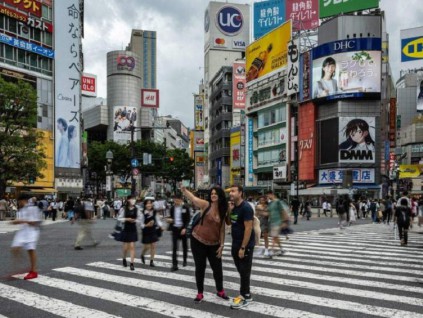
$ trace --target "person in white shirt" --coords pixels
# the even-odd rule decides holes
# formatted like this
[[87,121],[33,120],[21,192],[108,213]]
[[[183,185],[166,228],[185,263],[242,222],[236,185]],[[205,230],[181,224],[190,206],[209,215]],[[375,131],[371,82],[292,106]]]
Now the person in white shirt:
[[23,278],[26,280],[37,278],[38,274],[36,268],[37,259],[36,254],[36,246],[40,235],[41,213],[40,209],[36,206],[29,203],[30,195],[22,194],[18,198],[18,204],[19,210],[17,214],[17,218],[10,223],[15,224],[20,224],[21,228],[16,232],[11,246],[13,255],[18,258],[22,248],[28,251],[30,262],[30,272]]
[[322,203],[322,207],[323,213],[327,218],[327,211],[328,209],[327,204],[328,204],[326,200]]

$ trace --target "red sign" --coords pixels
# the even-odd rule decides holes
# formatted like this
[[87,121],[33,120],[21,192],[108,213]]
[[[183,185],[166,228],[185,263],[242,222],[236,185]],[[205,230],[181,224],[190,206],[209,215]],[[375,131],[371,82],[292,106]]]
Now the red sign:
[[233,109],[245,109],[246,103],[246,81],[245,66],[245,62],[233,62],[233,90],[232,88],[233,95]]
[[141,92],[141,106],[145,107],[158,108],[159,108],[159,90],[155,89],[142,89]]
[[304,181],[311,181],[315,180],[316,176],[315,171],[316,141],[316,137],[315,122],[317,114],[316,107],[312,102],[308,102],[299,106],[299,125],[298,140],[299,180]]
[[42,16],[42,9],[41,11],[42,6],[41,2],[34,0],[4,0],[4,2],[14,7],[26,12],[30,13],[35,16],[40,17]]
[[87,74],[84,73],[81,78],[81,90],[83,95],[90,96],[97,96],[96,87],[97,89],[97,78],[95,75]]
[[307,30],[317,28],[319,25],[319,5],[318,0],[286,0],[286,20],[292,19],[292,25],[293,31],[302,30]]
[[53,26],[52,24],[35,18],[28,15],[9,8],[2,5],[0,5],[0,14],[2,14],[9,17],[17,20],[25,24],[30,27],[32,27],[38,29],[42,31],[46,31],[50,33],[53,33]]
[[390,146],[391,148],[396,146],[396,116],[397,118],[396,109],[396,98],[391,98],[390,100],[389,119],[389,136]]

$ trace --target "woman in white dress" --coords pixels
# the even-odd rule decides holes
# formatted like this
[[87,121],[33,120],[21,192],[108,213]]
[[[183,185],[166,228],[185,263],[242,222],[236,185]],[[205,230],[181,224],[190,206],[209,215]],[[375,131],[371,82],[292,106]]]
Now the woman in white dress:
[[67,167],[73,168],[77,168],[79,165],[79,155],[78,146],[77,133],[74,125],[69,125],[68,128],[68,141],[69,139],[68,146],[68,163]]
[[349,221],[350,219],[349,225],[350,225],[354,222],[355,224],[356,220],[357,211],[355,206],[352,201],[350,204],[349,211]]

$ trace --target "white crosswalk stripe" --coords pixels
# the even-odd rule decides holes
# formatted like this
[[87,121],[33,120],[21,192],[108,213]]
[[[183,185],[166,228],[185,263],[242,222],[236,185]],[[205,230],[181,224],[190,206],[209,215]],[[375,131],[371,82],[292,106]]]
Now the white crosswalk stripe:
[[[0,303],[16,302],[24,306],[61,317],[128,317],[153,316],[210,318],[215,317],[260,317],[264,316],[303,318],[342,317],[368,317],[423,318],[423,249],[419,247],[420,235],[410,232],[410,247],[402,247],[393,238],[391,229],[386,226],[373,225],[353,226],[345,230],[331,229],[290,234],[290,240],[282,240],[283,247],[287,252],[284,256],[271,259],[255,256],[251,278],[251,291],[255,300],[240,311],[229,310],[230,302],[216,297],[214,280],[210,268],[206,270],[204,304],[194,304],[193,299],[197,292],[194,273],[195,269],[191,253],[188,259],[188,265],[175,272],[168,271],[172,265],[171,252],[156,256],[154,269],[142,264],[136,259],[135,272],[121,266],[121,260],[91,262],[82,267],[61,267],[30,281],[14,280],[0,284]],[[231,257],[229,242],[223,253],[224,287],[228,294],[234,296],[239,293],[239,277]],[[0,308],[0,318],[7,316]],[[15,275],[16,278],[22,279],[24,275]],[[53,296],[61,293],[65,295],[61,297]]]

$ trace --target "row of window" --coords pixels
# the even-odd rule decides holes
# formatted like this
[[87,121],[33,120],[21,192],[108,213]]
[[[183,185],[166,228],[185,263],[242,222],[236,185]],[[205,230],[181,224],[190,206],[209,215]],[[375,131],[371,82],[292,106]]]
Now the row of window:
[[280,162],[280,154],[281,150],[270,150],[266,151],[260,151],[258,154],[258,160],[257,164],[259,167],[262,166],[267,166],[276,164]]
[[0,61],[12,65],[22,68],[30,70],[52,76],[53,60],[36,54],[4,44],[0,43]]
[[277,108],[268,109],[263,111],[258,114],[258,129],[262,128],[279,123],[286,121],[286,106],[284,105]]
[[279,144],[282,142],[281,137],[281,131],[279,128],[277,129],[270,130],[262,132],[264,131],[258,133],[258,145],[259,147],[268,146]]
[[29,27],[23,27],[23,24],[16,20],[3,15],[0,18],[0,28],[18,37],[23,38],[27,40],[31,40],[47,46],[52,47],[53,43],[52,34],[46,31],[41,31],[40,29]]

